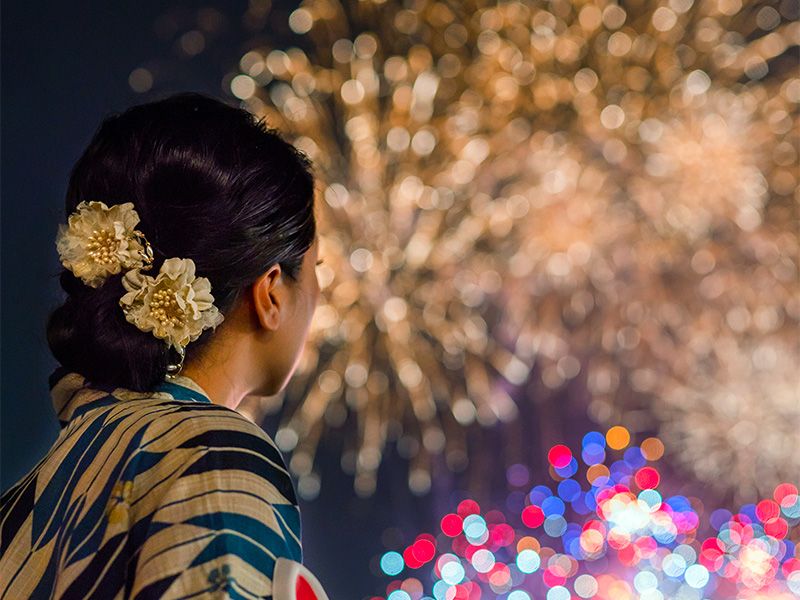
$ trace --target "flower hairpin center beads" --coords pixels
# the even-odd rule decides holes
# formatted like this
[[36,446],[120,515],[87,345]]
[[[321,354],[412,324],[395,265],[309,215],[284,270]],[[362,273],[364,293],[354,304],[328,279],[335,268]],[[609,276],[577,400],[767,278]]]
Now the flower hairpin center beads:
[[182,310],[174,294],[165,289],[157,289],[153,294],[150,304],[150,310],[156,320],[160,322],[161,326],[165,328],[169,326],[181,326],[185,321],[185,311]]
[[109,264],[114,262],[118,262],[119,241],[111,231],[94,229],[88,240],[87,245],[88,254],[96,263]]

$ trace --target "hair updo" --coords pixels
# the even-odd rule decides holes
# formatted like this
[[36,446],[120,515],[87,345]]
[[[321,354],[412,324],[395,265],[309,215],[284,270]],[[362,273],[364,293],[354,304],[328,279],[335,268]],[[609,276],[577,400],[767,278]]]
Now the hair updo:
[[[303,260],[316,235],[312,165],[308,157],[282,138],[281,134],[244,109],[233,107],[204,94],[185,92],[133,107],[105,118],[71,172],[66,197],[65,215],[67,219],[81,201],[101,200],[110,206],[131,201],[140,218],[138,226],[152,246],[155,261],[146,273],[155,276],[166,258],[191,258],[195,263],[197,276],[209,278],[215,304],[225,316],[250,284],[277,262],[290,281],[297,281]],[[164,341],[128,322],[118,301],[125,292],[122,282],[123,273],[109,276],[99,288],[88,287],[68,269],[61,270],[60,283],[67,295],[66,302],[50,313],[46,326],[47,342],[54,356],[65,367],[81,374],[90,381],[146,392],[165,379],[168,364],[176,359]],[[186,347],[185,363],[200,352],[214,331],[208,328]]]

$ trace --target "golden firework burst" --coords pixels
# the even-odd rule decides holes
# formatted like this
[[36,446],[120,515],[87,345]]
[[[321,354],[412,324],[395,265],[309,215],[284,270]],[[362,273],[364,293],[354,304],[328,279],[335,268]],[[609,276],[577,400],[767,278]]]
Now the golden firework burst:
[[[703,479],[719,467],[741,469],[730,482],[770,481],[788,464],[796,465],[796,450],[768,450],[755,472],[741,450],[703,454],[707,443],[721,444],[718,436],[696,433],[713,423],[714,405],[685,399],[735,394],[741,403],[763,403],[737,367],[730,367],[730,339],[755,344],[783,344],[777,353],[800,363],[798,285],[798,107],[800,87],[794,56],[800,35],[795,6],[724,0],[680,0],[624,6],[611,2],[368,1],[306,0],[287,17],[297,45],[279,44],[266,31],[252,35],[235,71],[225,75],[224,84],[247,108],[280,129],[314,160],[319,171],[323,295],[298,374],[282,396],[242,405],[255,419],[284,405],[283,419],[275,439],[291,455],[301,494],[312,498],[320,486],[313,459],[326,428],[352,424],[341,465],[355,474],[356,492],[372,494],[386,442],[394,439],[411,462],[408,485],[419,494],[429,489],[431,459],[443,451],[451,468],[463,468],[467,454],[463,426],[513,420],[518,411],[506,384],[523,384],[535,367],[545,388],[554,392],[577,377],[589,393],[588,414],[599,423],[621,422],[634,432],[663,425],[667,438],[689,445],[679,456]],[[778,385],[774,393],[782,423],[800,419],[800,401],[791,385]],[[268,4],[253,2],[243,20],[253,30],[267,22]],[[731,427],[763,414],[743,409]],[[769,433],[747,429],[757,447]]]

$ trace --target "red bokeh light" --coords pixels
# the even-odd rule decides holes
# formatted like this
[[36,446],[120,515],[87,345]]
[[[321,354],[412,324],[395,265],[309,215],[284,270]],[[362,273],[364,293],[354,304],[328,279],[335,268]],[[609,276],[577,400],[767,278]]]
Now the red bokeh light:
[[756,514],[761,522],[764,523],[779,516],[780,514],[780,508],[776,501],[765,499],[756,504]]
[[530,505],[523,510],[521,517],[524,524],[531,528],[539,527],[544,521],[544,514],[541,508],[535,505]]
[[788,523],[782,518],[776,517],[771,519],[770,519],[764,523],[764,532],[769,535],[777,539],[781,539],[785,538],[788,532]]
[[798,496],[798,489],[795,485],[788,483],[782,483],[775,488],[773,496],[776,502],[782,505],[784,499],[788,496]]
[[480,514],[480,507],[476,501],[469,499],[467,499],[460,502],[457,508],[457,513],[462,519],[471,514]]
[[553,467],[558,468],[563,468],[567,466],[572,459],[572,454],[570,450],[567,446],[559,444],[552,447],[548,454],[548,460]]
[[423,538],[417,540],[411,547],[413,556],[422,563],[425,563],[429,561],[435,556],[436,550],[434,543],[427,539]]
[[660,476],[657,470],[652,467],[644,467],[636,471],[635,480],[640,489],[655,489],[658,485],[660,481]]
[[452,513],[443,516],[440,524],[442,532],[449,537],[454,537],[458,535],[462,532],[463,524],[463,520],[459,515]]
[[413,545],[405,549],[402,555],[405,563],[408,568],[412,569],[416,569],[421,567],[424,563],[415,557],[413,550]]

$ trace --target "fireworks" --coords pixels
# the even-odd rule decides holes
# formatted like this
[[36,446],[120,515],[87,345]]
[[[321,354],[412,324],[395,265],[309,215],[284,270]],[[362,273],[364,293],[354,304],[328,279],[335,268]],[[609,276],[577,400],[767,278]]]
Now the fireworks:
[[677,386],[656,410],[669,412],[664,415],[664,435],[679,450],[677,454],[685,464],[691,465],[700,476],[722,492],[731,487],[731,482],[720,476],[720,464],[727,462],[735,467],[739,497],[757,498],[768,494],[779,482],[796,478],[800,470],[800,445],[797,439],[800,423],[798,419],[798,400],[800,396],[800,378],[797,374],[797,348],[774,341],[740,347],[733,338],[719,339],[715,345],[717,356],[722,360],[721,375],[716,381],[708,377],[702,364],[692,370],[692,388]]
[[386,588],[386,600],[472,600],[487,598],[567,600],[578,598],[601,600],[647,600],[719,598],[793,598],[800,593],[800,557],[796,544],[800,535],[800,498],[796,485],[784,482],[756,504],[743,505],[736,514],[721,508],[704,515],[699,500],[661,492],[661,477],[657,464],[665,449],[659,438],[648,438],[639,445],[630,445],[630,432],[617,425],[604,434],[590,431],[583,439],[579,462],[566,445],[553,446],[548,454],[554,486],[537,485],[523,492],[519,490],[528,480],[509,469],[508,481],[513,490],[506,501],[507,513],[497,510],[482,511],[478,503],[468,498],[460,502],[455,512],[443,516],[437,534],[420,534],[400,552],[389,549],[379,560],[381,572],[395,578]]
[[[430,465],[441,452],[452,469],[462,467],[466,453],[463,426],[514,421],[519,409],[507,391],[536,373],[547,390],[556,391],[576,378],[589,393],[588,414],[601,425],[620,421],[635,432],[662,426],[665,438],[698,477],[731,487],[745,501],[800,469],[797,444],[781,443],[800,422],[800,396],[789,363],[800,364],[797,185],[799,80],[793,55],[800,37],[796,2],[773,6],[736,0],[675,0],[626,6],[596,2],[420,2],[307,0],[288,17],[289,27],[302,36],[295,47],[255,37],[223,84],[249,109],[283,131],[316,162],[319,172],[323,295],[300,369],[284,397],[241,405],[257,419],[287,401],[276,441],[291,456],[301,495],[312,498],[320,487],[313,458],[327,428],[347,427],[342,466],[354,474],[357,493],[371,494],[387,440],[399,440],[411,462],[408,485],[418,494],[430,488]],[[267,4],[252,2],[244,21],[256,28],[266,20]]]

